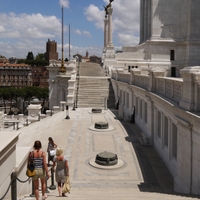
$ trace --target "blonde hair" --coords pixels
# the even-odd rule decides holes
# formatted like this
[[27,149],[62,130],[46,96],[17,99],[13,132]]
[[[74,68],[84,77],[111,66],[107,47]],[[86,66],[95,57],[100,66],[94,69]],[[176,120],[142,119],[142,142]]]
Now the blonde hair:
[[59,156],[63,154],[63,149],[59,147],[56,149],[56,156]]

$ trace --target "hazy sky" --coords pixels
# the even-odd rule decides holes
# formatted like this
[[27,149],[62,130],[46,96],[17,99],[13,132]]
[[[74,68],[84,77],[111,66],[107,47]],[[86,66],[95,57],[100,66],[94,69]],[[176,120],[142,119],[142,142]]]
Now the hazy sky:
[[[90,56],[93,55],[101,56],[104,43],[104,35],[103,31],[104,25],[104,17],[105,15],[104,8],[109,2],[109,0],[29,0],[0,0],[0,55],[6,56],[8,58],[14,56],[18,58],[25,58],[28,52],[32,51],[35,57],[39,53],[44,53],[46,50],[46,43],[48,39],[57,41],[59,57],[61,57],[61,25],[62,21],[61,6],[64,6],[64,23],[65,29],[64,33],[65,57],[68,58],[69,32],[69,23],[70,25],[70,32],[71,56],[77,53],[85,55],[87,50]],[[113,43],[116,49],[122,46],[133,46],[138,44],[139,40],[139,0],[115,0],[112,2],[113,12]]]

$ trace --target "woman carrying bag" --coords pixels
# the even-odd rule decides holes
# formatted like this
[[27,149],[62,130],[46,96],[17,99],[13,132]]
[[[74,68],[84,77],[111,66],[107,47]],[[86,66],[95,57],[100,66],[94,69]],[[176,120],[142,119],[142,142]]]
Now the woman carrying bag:
[[35,170],[35,174],[36,175],[32,176],[32,179],[34,187],[34,192],[36,199],[37,200],[39,200],[39,178],[41,182],[42,196],[42,200],[44,200],[47,198],[46,191],[46,177],[49,178],[50,176],[48,172],[48,170],[46,160],[46,155],[44,151],[42,151],[42,146],[41,142],[37,140],[38,141],[35,141],[33,148],[34,150],[29,154],[28,158],[28,162],[29,164],[31,159],[32,159],[34,163]]
[[[69,173],[69,169],[68,162],[66,158],[67,157],[63,155],[63,151],[62,148],[57,148],[56,152],[56,156],[54,158],[53,167],[52,165],[52,170],[55,171],[56,182],[57,182],[58,186],[59,197],[60,196],[66,196],[65,194],[66,192],[70,193]],[[65,183],[67,183],[69,187],[68,186],[69,190],[67,191],[63,191],[63,187]],[[56,170],[55,170],[55,166],[56,166]]]
[[47,149],[48,155],[48,164],[46,165],[50,166],[50,161],[54,162],[53,161],[53,157],[54,158],[56,152],[57,144],[55,144],[53,139],[51,138],[53,137],[49,137],[48,140],[48,142],[49,140]]

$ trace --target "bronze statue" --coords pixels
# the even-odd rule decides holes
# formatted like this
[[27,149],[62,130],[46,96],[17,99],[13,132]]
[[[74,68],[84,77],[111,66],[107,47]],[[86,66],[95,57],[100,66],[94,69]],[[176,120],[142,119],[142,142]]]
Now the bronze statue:
[[108,5],[106,6],[104,6],[105,13],[105,17],[107,17],[108,13]]
[[109,0],[110,3],[106,6],[104,6],[105,14],[106,14],[105,17],[107,17],[108,13],[108,8],[112,7],[111,6],[111,3],[115,0]]

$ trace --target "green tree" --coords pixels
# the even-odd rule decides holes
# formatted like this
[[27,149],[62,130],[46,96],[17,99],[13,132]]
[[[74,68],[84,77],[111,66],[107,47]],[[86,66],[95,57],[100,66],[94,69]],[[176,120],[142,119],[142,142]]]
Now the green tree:
[[17,65],[18,64],[26,63],[26,59],[21,59],[17,61]]
[[21,59],[17,61],[18,64],[22,64],[23,63],[33,66],[46,66],[50,63],[46,60],[45,59],[45,54],[43,53],[38,53],[38,54],[35,58],[35,60],[32,52],[28,52],[26,59]]
[[38,66],[47,66],[49,64],[48,61],[44,60],[39,59],[41,60],[37,59],[39,60],[34,60],[33,63],[33,65]]
[[29,52],[28,53],[26,59],[29,60],[34,60],[34,56],[32,52],[33,51]]
[[6,113],[6,101],[9,100],[10,96],[10,92],[8,88],[6,87],[2,87],[4,88],[0,88],[0,96],[2,97],[4,106],[4,113]]
[[11,87],[9,87],[8,90],[9,94],[10,108],[10,112],[11,114],[12,102],[13,104],[13,99],[15,99],[16,91],[16,89]]
[[33,96],[35,96],[36,92],[36,88],[35,90],[36,87],[28,86],[23,88],[22,87],[22,91],[23,97],[22,95],[23,103],[23,113],[26,114],[27,112],[26,108],[25,107],[25,103],[26,101],[29,105],[30,103],[30,101]]
[[38,53],[38,54],[35,58],[35,60],[45,60],[45,54],[43,53]]
[[[24,95],[24,91],[23,88],[17,88],[16,91],[16,97],[15,95],[16,101],[16,109],[17,107],[20,113],[24,113],[24,97],[23,99]],[[20,106],[21,104],[22,101],[23,103],[22,102],[23,106],[22,111]]]
[[49,92],[48,88],[41,88],[33,86],[26,86],[28,87],[20,88],[16,88],[18,89],[6,87],[0,88],[0,99],[3,101],[4,105],[4,111],[6,114],[6,102],[9,101],[10,105],[10,114],[13,100],[17,101],[16,102],[15,107],[19,109],[17,100],[21,100],[23,105],[22,111],[25,115],[27,113],[26,106],[25,108],[25,103],[30,104],[30,101],[32,97],[38,98],[38,99],[42,101],[41,107],[42,105],[42,111],[45,112],[45,102],[49,100]]

